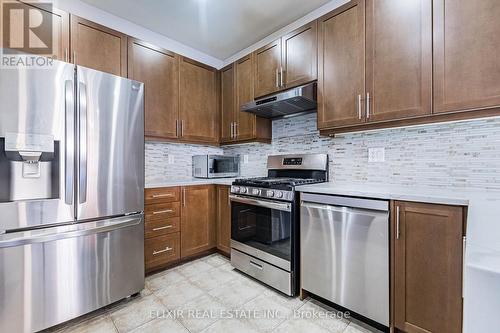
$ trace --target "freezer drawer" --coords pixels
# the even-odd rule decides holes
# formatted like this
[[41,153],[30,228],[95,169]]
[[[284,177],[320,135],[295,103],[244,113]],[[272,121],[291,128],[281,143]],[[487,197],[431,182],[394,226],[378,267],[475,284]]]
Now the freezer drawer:
[[42,229],[33,231],[0,235],[0,332],[34,332],[53,326],[97,309],[140,291],[144,286],[144,224],[142,214],[131,216],[59,227]]
[[301,205],[300,237],[301,255],[301,282],[302,288],[317,295],[384,325],[389,326],[389,214],[387,201],[317,195],[303,194]]

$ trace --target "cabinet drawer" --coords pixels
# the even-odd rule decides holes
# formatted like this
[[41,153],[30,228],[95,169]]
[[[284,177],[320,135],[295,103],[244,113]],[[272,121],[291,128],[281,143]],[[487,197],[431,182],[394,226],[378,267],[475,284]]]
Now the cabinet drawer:
[[180,259],[180,235],[181,234],[177,233],[151,238],[145,240],[145,260],[146,270],[167,264],[168,263]]
[[163,235],[179,232],[180,230],[180,217],[173,217],[175,218],[170,218],[147,221],[145,224],[145,238],[150,238]]
[[173,202],[180,201],[180,187],[168,187],[166,188],[155,188],[145,189],[145,204],[153,204],[160,203]]
[[154,221],[163,220],[167,218],[178,217],[180,216],[180,202],[173,202],[171,203],[166,203],[150,205],[145,205],[145,216],[146,222],[150,222]]

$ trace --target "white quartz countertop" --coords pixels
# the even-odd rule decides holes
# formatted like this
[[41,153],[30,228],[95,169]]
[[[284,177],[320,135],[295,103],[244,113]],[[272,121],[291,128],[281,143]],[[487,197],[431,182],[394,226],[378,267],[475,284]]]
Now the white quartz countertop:
[[152,188],[169,187],[181,186],[204,185],[231,185],[236,178],[218,178],[210,179],[192,178],[190,179],[174,180],[158,181],[154,181],[146,184],[145,188]]
[[360,197],[380,199],[408,201],[429,203],[450,205],[469,206],[470,195],[459,190],[443,190],[434,188],[399,186],[344,184],[339,184],[332,182],[299,186],[295,188],[301,192],[334,195]]

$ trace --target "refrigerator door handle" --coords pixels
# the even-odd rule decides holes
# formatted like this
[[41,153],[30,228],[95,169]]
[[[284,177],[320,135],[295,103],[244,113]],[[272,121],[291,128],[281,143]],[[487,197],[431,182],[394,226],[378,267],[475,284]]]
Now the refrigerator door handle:
[[66,80],[65,83],[65,145],[66,143],[65,152],[65,202],[68,206],[73,204],[74,190],[74,169],[75,147],[75,136],[74,125],[75,121],[74,116],[75,103],[74,92],[74,84],[72,80]]
[[79,85],[79,153],[79,203],[85,203],[87,199],[87,144],[88,140],[87,135],[87,88],[85,84],[80,82]]
[[[5,248],[21,246],[38,243],[43,243],[70,238],[86,236],[94,234],[109,232],[115,230],[140,224],[143,220],[142,216],[116,219],[106,220],[101,223],[94,223],[90,222],[79,225],[77,224],[45,229],[39,232],[33,231],[22,232],[10,234],[3,234],[0,240],[0,249]],[[92,227],[87,226],[92,224]]]

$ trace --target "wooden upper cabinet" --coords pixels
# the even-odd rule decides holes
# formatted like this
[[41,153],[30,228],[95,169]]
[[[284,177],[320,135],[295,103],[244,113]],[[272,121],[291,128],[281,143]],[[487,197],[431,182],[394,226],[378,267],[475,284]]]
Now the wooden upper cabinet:
[[123,77],[127,77],[127,36],[122,33],[116,31],[87,20],[71,14],[71,40],[72,62],[79,65]]
[[221,95],[220,99],[221,107],[221,142],[227,142],[233,140],[234,133],[235,115],[235,73],[234,66],[235,65],[231,64],[220,70],[220,75]]
[[471,1],[463,0],[433,0],[434,24],[434,113],[438,113],[471,110],[491,108],[500,106],[500,59],[497,54],[500,47],[500,2],[496,0]]
[[215,187],[212,185],[204,185],[200,186],[187,186],[182,188],[181,217],[181,257],[188,257],[211,249],[216,246],[215,224],[215,202],[216,198],[215,193]]
[[438,333],[454,333],[461,332],[462,326],[462,278],[464,218],[462,207],[458,207],[402,202],[395,202],[396,212],[399,211],[399,218],[396,213],[393,221],[394,239],[394,279],[393,286],[394,302],[393,306],[395,327],[405,332]]
[[254,58],[254,97],[260,97],[280,90],[281,52],[281,39],[277,39],[277,40],[253,52]]
[[180,109],[181,131],[181,139],[189,141],[207,143],[217,143],[219,138],[218,131],[218,122],[217,81],[217,71],[210,67],[187,58],[181,56],[180,63]]
[[407,0],[403,1],[385,0],[366,0],[366,91],[370,98],[366,117],[371,121],[395,120],[411,117],[430,115],[432,107],[432,0]]
[[174,53],[135,39],[129,38],[128,55],[128,72],[129,78],[145,83],[145,136],[153,139],[157,138],[162,139],[177,138],[178,130],[177,124],[179,113],[179,89],[178,78],[179,74],[178,67],[179,57]]
[[[48,41],[52,41],[52,45],[46,45],[52,48],[52,53],[48,54],[43,54],[43,56],[52,57],[61,61],[68,61],[69,53],[69,15],[68,13],[53,7],[50,3],[46,2],[41,3],[4,0],[0,0],[0,6],[10,4],[14,9],[23,10],[23,14],[28,13],[29,16],[33,11],[40,14],[43,22],[51,22],[52,30],[49,28],[49,25],[41,25],[36,31],[36,35],[44,45]],[[9,25],[9,27],[14,29],[4,36],[0,34],[0,45],[11,46],[15,48],[23,47],[26,53],[30,53],[30,48],[34,46],[30,44],[29,40],[25,40],[26,35],[24,33],[23,25]],[[3,37],[7,38],[4,45]]]
[[217,190],[217,248],[229,256],[230,252],[231,225],[231,207],[229,198],[230,192],[230,186],[226,186],[218,185]]
[[359,102],[365,94],[365,5],[364,0],[356,0],[346,4],[319,19],[318,24],[318,73],[318,129],[359,124],[365,122],[362,113],[363,105]]
[[253,60],[251,54],[235,62],[236,70],[236,108],[235,112],[236,118],[236,126],[235,130],[237,139],[241,141],[256,138],[256,125],[257,117],[250,113],[240,111],[241,106],[253,100],[254,93],[253,66]]
[[310,23],[290,33],[282,38],[282,45],[283,81],[286,88],[297,86],[313,81],[317,79],[317,20]]

